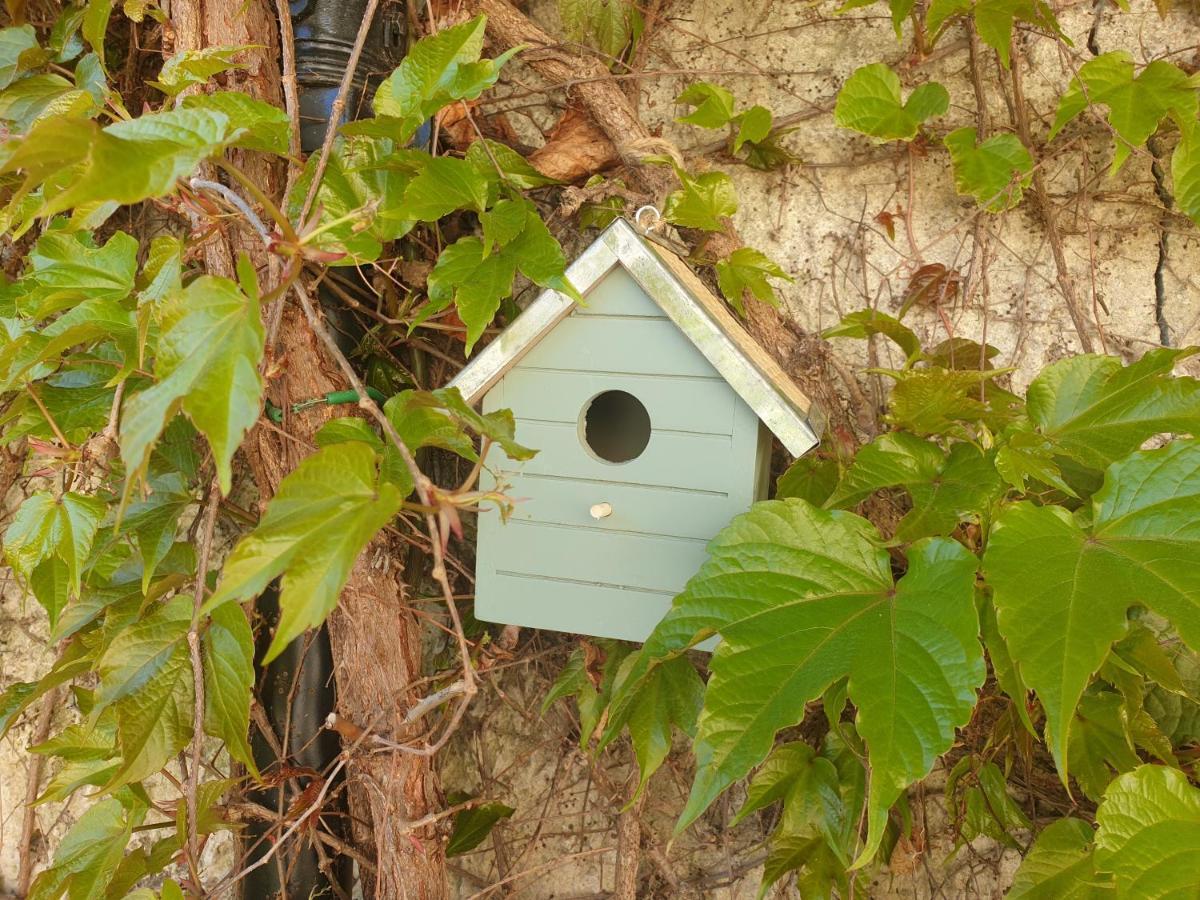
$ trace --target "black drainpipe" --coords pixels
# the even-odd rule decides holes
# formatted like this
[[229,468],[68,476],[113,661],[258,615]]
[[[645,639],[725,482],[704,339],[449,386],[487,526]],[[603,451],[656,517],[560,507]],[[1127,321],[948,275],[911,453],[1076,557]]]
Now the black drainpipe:
[[[327,630],[323,628],[296,640],[261,671],[256,694],[276,735],[282,740],[287,729],[288,759],[279,761],[298,769],[325,771],[340,751],[340,738],[322,726],[336,702],[333,661]],[[365,12],[366,0],[292,0],[289,5],[295,39],[302,150],[308,154],[318,149],[323,142],[335,98]],[[318,852],[309,842],[297,840],[286,857],[283,880],[275,860],[253,871],[243,883],[243,898],[261,900],[282,895],[300,900],[315,896],[348,895],[354,882],[350,860],[322,847],[331,864],[323,873]],[[404,3],[385,0],[370,29],[347,102],[344,120],[370,115],[369,101],[380,81],[398,65],[405,48]],[[261,619],[255,655],[260,661],[279,618],[278,585],[276,580],[260,598],[256,606]],[[344,840],[351,838],[344,792],[336,792],[322,824]],[[277,762],[276,754],[256,728],[252,730],[252,747],[259,769],[267,769]],[[251,800],[275,811],[291,802],[284,786],[251,794]],[[255,822],[247,830],[247,846],[257,845],[251,859],[259,858],[270,849],[270,837],[262,841],[269,823]],[[323,292],[320,297],[328,315],[338,316],[337,301]],[[308,783],[308,777],[297,775],[301,789]]]

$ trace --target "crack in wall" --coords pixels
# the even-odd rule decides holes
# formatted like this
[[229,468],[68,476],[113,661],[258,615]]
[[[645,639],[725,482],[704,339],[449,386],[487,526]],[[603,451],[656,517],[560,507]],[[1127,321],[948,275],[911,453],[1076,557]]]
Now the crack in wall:
[[1164,152],[1158,139],[1152,136],[1147,143],[1153,157],[1151,168],[1155,186],[1155,192],[1163,207],[1159,223],[1158,257],[1154,275],[1155,297],[1155,320],[1158,328],[1160,343],[1164,346],[1171,347],[1171,330],[1166,315],[1165,269],[1167,265],[1169,246],[1169,226],[1170,211],[1173,206],[1173,198],[1166,186],[1166,176],[1162,161]]

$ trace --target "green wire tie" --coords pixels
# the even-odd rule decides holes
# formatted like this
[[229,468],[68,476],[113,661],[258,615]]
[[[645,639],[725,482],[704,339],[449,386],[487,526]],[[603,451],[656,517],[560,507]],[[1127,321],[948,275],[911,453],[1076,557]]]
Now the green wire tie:
[[[294,414],[309,408],[322,404],[337,405],[357,403],[359,399],[357,392],[353,389],[329,392],[324,396],[294,403],[289,407]],[[283,409],[266,401],[265,406],[265,411],[268,418],[277,425],[283,421]],[[378,403],[384,402],[387,398],[382,392],[372,387],[367,387],[366,392],[371,399]]]

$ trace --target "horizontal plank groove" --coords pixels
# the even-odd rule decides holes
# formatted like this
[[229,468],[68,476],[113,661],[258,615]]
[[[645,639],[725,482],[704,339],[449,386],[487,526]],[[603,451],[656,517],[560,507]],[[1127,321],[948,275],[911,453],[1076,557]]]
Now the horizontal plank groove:
[[670,374],[665,374],[650,372],[640,372],[576,368],[548,367],[519,364],[513,368],[525,371],[553,374],[584,374],[592,376],[607,376],[650,379],[655,380],[685,380],[689,381],[726,383],[724,378],[718,375]]
[[526,519],[511,518],[504,527],[519,526],[542,528],[552,528],[575,532],[585,532],[602,533],[608,535],[624,535],[636,538],[654,538],[675,541],[703,546],[707,545],[708,539],[629,529],[610,528],[583,524],[576,524]]
[[496,473],[502,477],[509,476],[527,479],[536,479],[575,483],[626,487],[641,490],[654,490],[724,498],[729,496],[728,492],[704,489],[634,482],[612,479],[600,479],[577,476],[571,476],[501,470]]
[[497,569],[496,574],[502,576],[540,581],[545,581],[605,588],[657,596],[674,597],[676,592],[649,589],[640,587],[604,582],[548,576],[540,574]]
[[669,318],[664,314],[645,314],[592,312],[582,307],[577,307],[572,315],[585,317],[590,320],[614,320],[637,321],[667,320]]
[[[728,442],[732,437],[732,432],[712,432],[665,428],[658,428],[651,425],[651,434],[669,434],[700,438],[715,438]],[[522,416],[515,416],[515,421],[550,426],[577,428],[580,424],[574,420],[550,419]]]

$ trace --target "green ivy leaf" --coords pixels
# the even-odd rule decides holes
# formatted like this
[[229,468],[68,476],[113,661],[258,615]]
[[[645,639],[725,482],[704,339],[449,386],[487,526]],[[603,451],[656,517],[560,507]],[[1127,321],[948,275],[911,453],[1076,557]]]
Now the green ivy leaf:
[[[704,685],[689,659],[685,655],[663,661],[649,672],[619,709],[611,710],[605,734],[616,734],[628,727],[639,769],[639,780],[634,799],[644,790],[651,776],[665,761],[671,749],[673,727],[689,737],[695,734],[696,722],[703,703]],[[616,676],[613,691],[620,691],[622,683],[637,657],[631,655],[625,659]]]
[[558,180],[545,176],[535,168],[519,153],[506,145],[484,138],[473,142],[463,156],[469,162],[498,188],[501,181],[518,190],[524,190],[549,185],[560,184]]
[[141,619],[116,634],[96,665],[101,678],[92,716],[112,705],[116,709],[118,741],[123,762],[108,784],[109,788],[141,780],[161,770],[168,760],[186,746],[192,735],[192,672],[186,638],[192,618],[192,597],[178,595],[155,607]]
[[89,92],[77,88],[62,76],[53,73],[29,76],[19,80],[0,93],[0,118],[12,123],[12,130],[19,134],[25,133],[38,121],[45,117],[59,115],[72,118],[88,115],[95,108],[95,100]]
[[1053,460],[1054,445],[1043,436],[1033,431],[1027,430],[1028,426],[1022,423],[1005,431],[996,451],[995,462],[997,471],[1006,482],[1020,492],[1026,491],[1026,482],[1031,479],[1056,488],[1071,497],[1077,496],[1075,490],[1063,479],[1061,471]]
[[142,560],[142,590],[147,591],[159,565],[174,545],[180,517],[194,501],[179,474],[172,472],[150,481],[151,495],[128,504],[122,522],[122,529],[133,536]]
[[955,443],[947,455],[936,444],[904,432],[894,432],[882,436],[861,448],[827,505],[847,509],[884,487],[904,487],[912,499],[912,508],[897,525],[895,536],[898,541],[910,542],[922,537],[937,535],[949,536],[961,522],[982,520],[1002,492],[1001,482],[990,457],[968,443]]
[[906,356],[906,361],[910,364],[921,357],[921,344],[915,333],[894,317],[872,308],[867,308],[847,315],[836,325],[822,332],[822,338],[845,337],[864,339],[876,334],[883,334],[899,346]]
[[102,66],[105,66],[105,41],[109,20],[116,0],[89,0],[85,7],[80,25],[80,30],[83,36],[97,56]]
[[[790,871],[805,870],[799,879],[804,896],[831,896],[828,889],[835,886],[846,889],[845,869],[850,865],[846,844],[851,823],[841,793],[837,768],[828,758],[818,755],[804,742],[792,742],[778,746],[755,775],[748,789],[746,800],[734,819],[734,823],[780,799],[783,806],[778,827],[770,839],[770,852],[764,867],[760,895]],[[809,892],[814,880],[823,880],[827,887]]]
[[[891,391],[887,420],[892,424],[920,435],[961,434],[964,430],[964,423],[981,423],[1002,427],[1011,417],[1008,409],[1019,399],[989,383],[998,371],[948,370],[932,367],[903,371],[881,370],[882,374],[895,378],[897,382]],[[980,400],[981,384],[984,399]]]
[[[373,261],[380,256],[383,242],[399,238],[410,230],[416,220],[407,211],[404,196],[412,176],[420,171],[430,157],[417,151],[395,151],[389,139],[354,137],[335,142],[315,200],[320,216],[316,233],[305,240],[307,244],[328,252],[347,254],[336,264],[350,265]],[[319,156],[311,155],[288,198],[287,213],[294,220],[298,219],[308,192]]]
[[169,97],[174,97],[189,87],[206,82],[211,77],[222,72],[246,67],[234,61],[236,55],[253,48],[249,45],[235,46],[216,46],[178,52],[163,62],[158,79],[147,82]]
[[770,110],[760,105],[754,105],[738,115],[735,120],[738,130],[733,142],[733,151],[736,155],[746,143],[757,144],[765,140],[771,132],[773,121],[773,117]]
[[1135,77],[1133,57],[1126,50],[1104,53],[1087,61],[1060,100],[1058,110],[1049,135],[1051,140],[1090,104],[1102,104],[1108,107],[1108,120],[1116,134],[1116,148],[1110,172],[1114,173],[1119,170],[1134,148],[1143,146],[1166,115],[1173,114],[1183,122],[1195,122],[1199,108],[1196,87],[1186,73],[1177,66],[1163,60],[1154,60]]
[[1171,374],[1176,361],[1196,351],[1160,348],[1147,352],[1135,363],[1124,367],[1117,358],[1099,355],[1076,355],[1047,366],[1034,380],[1027,391],[1028,415],[1042,434],[1054,444],[1057,452],[1098,471],[1141,446],[1148,439],[1162,433],[1176,432],[1200,434],[1200,381],[1190,377],[1176,377]]
[[484,841],[498,822],[503,819],[511,817],[515,812],[515,808],[496,802],[461,810],[454,816],[452,832],[446,846],[445,853],[447,857],[459,856],[472,850]]
[[494,247],[505,245],[514,239],[525,229],[527,218],[531,210],[527,201],[506,199],[500,201],[491,209],[480,214],[480,221],[483,232],[483,254],[490,254]]
[[231,603],[213,609],[211,621],[203,636],[202,655],[205,684],[204,730],[208,733],[223,740],[231,757],[240,762],[257,778],[258,772],[248,740],[250,713],[255,676],[253,635],[245,613],[239,605]]
[[465,350],[468,354],[495,316],[503,299],[510,295],[513,281],[517,270],[516,254],[503,250],[485,255],[482,241],[475,237],[465,237],[444,249],[428,279],[429,300],[438,308],[445,308],[452,300],[467,328]]
[[1097,812],[1095,860],[1097,869],[1113,874],[1117,896],[1153,900],[1194,896],[1200,886],[1195,860],[1200,853],[1200,791],[1178,770],[1164,766],[1144,765],[1134,771],[1123,775],[1110,786]]
[[1017,205],[1032,177],[1033,161],[1028,151],[1014,134],[997,134],[978,144],[976,128],[964,127],[949,133],[943,140],[949,151],[954,169],[955,185],[959,193],[974,196],[979,205],[990,212],[1001,212]]
[[30,269],[27,279],[32,284],[24,302],[31,317],[40,318],[86,300],[122,300],[132,292],[137,271],[138,241],[128,234],[118,231],[103,246],[97,247],[87,237],[50,230],[38,240],[29,255]]
[[247,297],[232,280],[208,275],[198,278],[163,304],[155,370],[157,383],[125,400],[120,430],[121,454],[127,468],[126,497],[147,463],[150,451],[169,421],[181,410],[206,437],[213,451],[221,490],[227,494],[231,487],[231,459],[242,438],[259,416],[263,384],[258,369],[264,349],[264,334],[256,299]]
[[926,83],[916,88],[905,102],[901,102],[900,78],[882,62],[858,68],[845,83],[839,92],[834,111],[835,119],[838,125],[884,141],[895,140],[913,140],[920,126],[928,119],[946,113],[949,103],[949,94],[943,86],[935,82]]
[[[515,421],[511,410],[503,409],[483,414],[468,405],[457,388],[442,388],[431,392],[412,392],[403,406],[409,411],[422,406],[443,410],[460,428],[465,428],[498,445],[513,460],[522,461],[532,459],[538,451],[525,447],[515,441]],[[442,446],[455,452],[460,452],[451,442],[436,444],[432,433],[424,432],[422,438],[429,445]],[[407,440],[412,431],[405,431],[409,426],[401,419],[397,424],[403,438]],[[418,428],[415,433],[422,434],[423,429]]]
[[816,506],[824,506],[836,488],[840,477],[840,472],[837,460],[832,458],[823,458],[815,454],[808,454],[795,460],[778,478],[776,484],[776,499],[784,499],[793,498],[802,499]]
[[26,24],[0,30],[0,89],[7,88],[27,66],[26,60],[40,49],[33,25]]
[[1027,501],[1010,506],[996,520],[983,563],[998,613],[999,626],[1026,681],[1037,693],[1046,711],[1048,740],[1064,779],[1067,774],[1068,729],[1083,691],[1125,629],[1127,608],[1139,602],[1171,620],[1190,647],[1200,647],[1200,586],[1194,562],[1200,552],[1200,441],[1180,441],[1160,450],[1136,452],[1108,468],[1103,486],[1090,503],[1091,524],[1087,526],[1085,512],[1074,518],[1061,507],[1039,507]]
[[836,844],[841,829],[838,825],[846,816],[840,793],[837,769],[829,759],[817,755],[810,746],[799,740],[778,746],[754,775],[748,787],[745,800],[730,824],[737,824],[750,814],[782,800],[787,816],[796,825],[808,824],[821,826],[831,844]]
[[724,229],[724,219],[733,215],[738,208],[736,188],[729,176],[722,172],[707,172],[694,177],[681,170],[676,171],[683,187],[667,196],[662,215],[667,221],[680,226],[715,232]]
[[[101,499],[69,491],[56,499],[50,492],[37,492],[23,501],[4,535],[5,556],[11,566],[26,579],[30,579],[38,564],[54,556],[66,565],[70,581],[70,593],[76,597],[80,591],[82,567],[88,556],[98,528],[107,511],[106,505]],[[56,611],[49,610],[53,627]]]
[[758,250],[748,247],[742,247],[735,250],[724,260],[718,261],[715,266],[719,287],[726,299],[741,315],[745,314],[743,299],[747,290],[755,299],[773,306],[778,306],[778,299],[767,278],[774,277],[792,283],[794,279],[777,264]]
[[1106,876],[1100,875],[1095,870],[1092,848],[1095,832],[1087,822],[1074,818],[1065,818],[1053,822],[1043,830],[1017,870],[1007,897],[1011,900],[1107,900],[1114,897],[1114,891]]
[[1011,42],[1014,23],[1020,21],[1038,28],[1072,46],[1072,42],[1064,35],[1051,8],[1041,0],[978,0],[974,8],[975,25],[982,41],[996,51],[1003,66],[1008,69],[1011,64]]
[[578,293],[565,277],[565,260],[561,248],[537,214],[530,207],[521,233],[503,246],[486,253],[483,242],[475,236],[465,237],[444,249],[427,281],[431,311],[439,311],[454,303],[467,329],[465,350],[468,354],[495,316],[503,299],[511,294],[513,278],[518,270],[540,286],[552,288],[578,299]]
[[474,99],[494,84],[504,63],[521,48],[514,48],[494,59],[480,59],[487,17],[481,15],[459,25],[444,29],[420,40],[412,47],[400,65],[380,86],[374,98],[373,108],[378,116],[399,119],[394,137],[399,145],[406,144],[422,123],[443,107],[457,100]]
[[1140,761],[1130,736],[1124,716],[1124,704],[1121,695],[1111,691],[1093,691],[1083,695],[1074,713],[1068,738],[1067,755],[1069,770],[1085,795],[1094,800],[1099,800],[1115,775],[1135,769]]
[[871,774],[868,807],[868,836],[858,861],[870,860],[881,843],[889,808],[909,784],[924,777],[970,715],[985,674],[973,596],[976,561],[958,542],[938,538],[921,541],[910,548],[908,572],[894,584],[887,556],[871,523],[847,513],[822,511],[800,500],[760,502],[737,518],[710,543],[708,559],[649,638],[613,704],[613,716],[635,695],[636,687],[662,659],[718,632],[723,639],[714,652],[695,745],[698,770],[690,797],[676,829],[692,823],[722,791],[769,755],[775,733],[802,720],[806,703],[817,698],[835,681],[849,675],[849,695],[858,708],[857,729],[867,743]]
[[435,221],[452,212],[461,209],[483,212],[487,202],[488,182],[475,166],[463,159],[443,156],[429,158],[421,172],[410,183],[405,194],[406,216],[422,221]]
[[216,91],[210,93],[194,94],[184,98],[182,104],[183,109],[210,110],[220,112],[238,125],[242,133],[231,141],[230,145],[246,149],[281,155],[287,154],[289,148],[290,120],[284,110],[270,104],[257,100],[242,92],[230,91]]
[[37,215],[46,217],[73,207],[105,200],[129,205],[173,192],[177,180],[191,174],[199,163],[239,137],[241,133],[222,112],[194,109],[174,109],[117,122],[102,129],[95,122],[59,117],[41,120],[19,141],[0,169],[0,174],[24,171],[27,178],[19,193],[23,194],[39,183],[54,178],[55,191],[49,192]]
[[720,128],[726,126],[733,119],[734,97],[728,90],[716,84],[700,81],[691,84],[675,98],[675,103],[697,107],[686,116],[678,117],[676,121],[707,128]]
[[133,831],[143,821],[146,808],[140,803],[127,810],[118,799],[108,798],[94,803],[87,808],[58,845],[51,866],[37,876],[30,889],[27,900],[57,900],[65,894],[72,900],[104,897],[106,888],[122,858]]
[[249,599],[260,594],[275,577],[283,576],[280,598],[281,616],[274,638],[262,662],[269,662],[307,628],[319,626],[333,608],[359,554],[377,532],[399,511],[403,497],[393,485],[379,481],[375,450],[360,442],[345,442],[317,450],[284,479],[257,527],[237,544],[225,564],[217,589],[204,606],[207,613],[229,601]]
[[638,18],[637,8],[628,0],[558,0],[558,7],[564,30],[569,39],[588,43],[608,56],[617,59],[634,37]]

